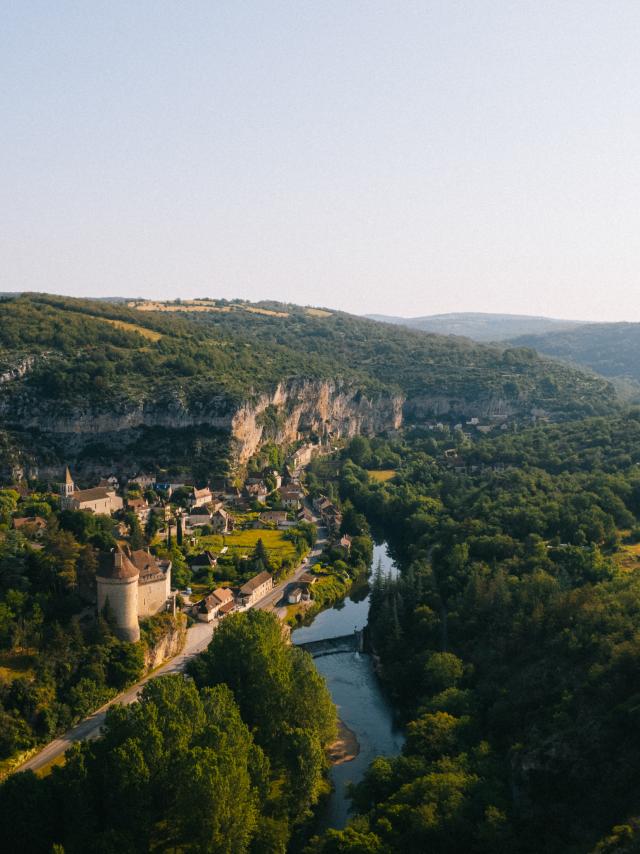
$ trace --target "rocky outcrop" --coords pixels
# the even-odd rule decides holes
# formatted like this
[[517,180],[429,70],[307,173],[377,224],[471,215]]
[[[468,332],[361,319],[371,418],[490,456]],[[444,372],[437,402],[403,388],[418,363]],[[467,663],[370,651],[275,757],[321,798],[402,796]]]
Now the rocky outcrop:
[[315,433],[318,437],[351,437],[358,434],[374,434],[399,428],[402,423],[403,396],[390,394],[367,395],[347,384],[334,381],[310,381],[301,380],[279,385],[273,393],[261,395],[256,401],[244,404],[236,411],[232,420],[231,433],[237,458],[240,463],[246,462],[266,439],[279,444],[292,442]]
[[14,381],[23,378],[32,368],[36,362],[36,355],[28,355],[14,364],[7,366],[0,374],[0,384]]
[[204,424],[220,429],[230,429],[235,409],[227,397],[220,395],[210,397],[206,401],[190,402],[177,395],[160,401],[153,399],[135,402],[127,400],[113,402],[99,411],[91,407],[71,406],[39,401],[38,406],[30,399],[17,400],[12,398],[0,402],[0,418],[23,429],[36,429],[46,433],[86,436],[94,439],[96,435],[117,433],[142,427],[159,427],[178,429]]
[[145,645],[144,659],[145,672],[150,672],[159,666],[165,661],[177,655],[184,647],[186,640],[186,621],[183,615],[178,615],[170,625],[167,620],[167,630],[160,638],[154,639],[154,643]]

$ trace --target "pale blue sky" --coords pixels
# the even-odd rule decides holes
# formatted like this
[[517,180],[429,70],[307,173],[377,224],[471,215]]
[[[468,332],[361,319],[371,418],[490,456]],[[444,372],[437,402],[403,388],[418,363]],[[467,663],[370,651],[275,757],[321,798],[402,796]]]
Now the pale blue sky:
[[317,0],[313,2],[180,2],[3,0],[0,10],[0,189],[0,290],[43,290],[78,295],[203,296],[266,298],[333,306],[352,311],[413,315],[462,310],[519,312],[591,319],[640,319],[640,2],[615,0],[383,2]]

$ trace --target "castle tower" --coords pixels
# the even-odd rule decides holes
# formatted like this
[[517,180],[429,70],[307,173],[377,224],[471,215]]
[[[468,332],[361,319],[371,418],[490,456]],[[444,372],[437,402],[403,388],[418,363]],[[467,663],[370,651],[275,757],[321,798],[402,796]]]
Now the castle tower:
[[98,611],[101,612],[107,603],[114,615],[116,626],[115,632],[118,638],[125,641],[134,642],[139,640],[140,634],[138,619],[138,591],[139,571],[130,559],[126,551],[118,546],[112,554],[112,561],[104,567],[100,568],[96,576],[97,590]]

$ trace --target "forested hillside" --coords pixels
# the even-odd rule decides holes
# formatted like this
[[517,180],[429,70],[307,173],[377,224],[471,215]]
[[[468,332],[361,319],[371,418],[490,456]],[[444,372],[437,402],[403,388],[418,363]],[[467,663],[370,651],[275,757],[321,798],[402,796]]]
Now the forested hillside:
[[[516,852],[557,854],[637,850],[639,798],[640,594],[640,418],[633,415],[547,427],[456,449],[465,467],[450,468],[443,446],[419,434],[391,445],[354,440],[342,464],[341,493],[391,540],[404,569],[398,581],[375,580],[370,615],[371,641],[382,662],[383,680],[407,722],[407,743],[399,759],[377,759],[354,794],[359,816],[347,831],[333,832],[313,844],[313,852],[356,851],[458,854],[464,852]],[[365,468],[392,454],[400,461],[394,478],[383,483],[373,482]]]
[[278,318],[257,312],[202,312],[196,315],[197,321],[218,331],[231,330],[249,340],[257,339],[267,345],[281,344],[319,356],[329,356],[339,364],[353,365],[378,381],[401,388],[410,401],[416,398],[445,398],[462,401],[468,412],[492,398],[502,398],[510,402],[517,411],[528,414],[534,405],[559,414],[605,412],[612,399],[610,390],[598,379],[538,358],[534,352],[523,348],[503,349],[378,323],[339,312],[310,310],[288,305],[264,304],[264,308],[286,312],[287,316]]
[[539,335],[526,335],[515,338],[509,343],[515,346],[533,347],[541,353],[572,362],[577,365],[589,368],[606,377],[633,380],[636,396],[640,389],[640,339],[640,323],[618,323],[595,324],[562,331],[554,331]]
[[[294,382],[318,381],[335,388],[342,419],[381,409],[387,400],[404,402],[403,431],[386,429],[387,422],[361,422],[371,435],[342,442],[341,459],[322,457],[312,464],[306,482],[314,496],[324,491],[340,504],[341,528],[355,550],[369,524],[389,540],[403,571],[397,580],[373,579],[369,635],[386,689],[407,729],[406,747],[400,758],[376,760],[353,793],[357,816],[345,831],[330,831],[308,843],[306,823],[326,787],[324,749],[336,730],[333,707],[308,655],[287,648],[275,617],[256,612],[225,618],[210,647],[190,668],[191,681],[168,677],[147,688],[139,705],[110,712],[103,737],[74,749],[65,765],[40,781],[31,774],[12,776],[0,789],[0,819],[10,826],[9,845],[44,854],[55,843],[73,851],[151,850],[284,852],[290,839],[309,852],[483,854],[579,854],[606,850],[610,833],[636,834],[640,649],[640,415],[620,411],[608,383],[520,348],[500,349],[387,326],[329,311],[285,305],[212,302],[118,305],[33,295],[1,302],[3,455],[25,447],[40,461],[75,452],[97,464],[111,464],[115,434],[127,434],[126,454],[139,465],[193,466],[204,482],[225,470],[231,451],[233,420],[243,411],[250,426],[281,431],[292,410],[284,390]],[[2,490],[2,566],[4,644],[32,649],[23,671],[4,686],[0,749],[7,756],[54,735],[141,675],[141,650],[116,638],[107,617],[80,627],[81,587],[95,575],[97,555],[115,546],[109,518],[60,510],[57,497]],[[506,401],[505,429],[496,436],[432,428],[442,399],[450,402],[449,423],[493,400]],[[48,529],[35,544],[8,528],[18,512],[42,518]],[[188,583],[183,551],[171,545],[176,583]],[[530,427],[532,408],[543,410],[556,422]],[[85,431],[92,441],[81,445],[67,430]],[[160,420],[135,428],[140,412]],[[143,536],[130,519],[130,539]],[[270,403],[251,415],[261,396]]]
[[243,409],[244,426],[237,431],[247,446],[238,452],[246,459],[262,437],[287,441],[283,426],[296,407],[301,424],[289,424],[289,434],[327,428],[337,436],[394,429],[401,420],[419,422],[444,414],[456,420],[497,411],[507,417],[531,420],[533,410],[557,419],[609,412],[616,404],[613,390],[605,381],[537,356],[533,350],[521,348],[500,349],[380,324],[338,312],[268,303],[254,305],[207,300],[188,303],[113,303],[40,295],[25,295],[0,301],[0,417],[3,477],[10,479],[40,470],[51,471],[67,460],[96,473],[114,466],[189,468],[198,480],[222,473],[230,456],[234,419]]
[[525,350],[502,350],[458,340],[385,326],[344,313],[267,303],[254,306],[216,301],[191,306],[183,304],[132,308],[92,301],[42,296],[28,296],[0,303],[0,342],[7,369],[18,354],[47,354],[29,373],[29,383],[38,393],[73,402],[76,396],[96,398],[108,406],[110,396],[147,391],[150,376],[161,390],[172,385],[197,399],[206,389],[241,396],[267,388],[290,376],[327,377],[343,376],[361,383],[364,389],[382,384],[401,389],[407,394],[441,394],[473,400],[492,395],[506,396],[521,406],[546,405],[551,409],[601,409],[610,391],[600,381],[540,359]]

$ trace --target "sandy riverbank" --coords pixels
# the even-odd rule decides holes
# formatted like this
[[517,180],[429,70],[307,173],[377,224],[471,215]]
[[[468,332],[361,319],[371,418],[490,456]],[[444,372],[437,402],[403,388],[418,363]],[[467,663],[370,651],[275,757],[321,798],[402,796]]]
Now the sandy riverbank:
[[356,758],[360,751],[360,745],[354,732],[341,720],[338,721],[338,738],[328,747],[328,755],[332,765],[339,765],[351,761]]

